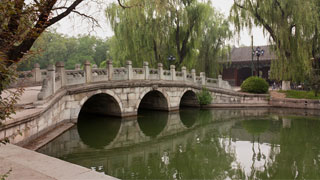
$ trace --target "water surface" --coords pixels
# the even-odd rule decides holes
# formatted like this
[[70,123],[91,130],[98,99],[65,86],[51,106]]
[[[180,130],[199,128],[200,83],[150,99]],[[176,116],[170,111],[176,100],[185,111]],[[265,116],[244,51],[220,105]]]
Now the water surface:
[[283,112],[273,109],[218,109],[214,110],[182,109],[181,111],[172,113],[155,111],[140,111],[138,117],[126,119],[81,114],[78,121],[78,125],[69,130],[47,145],[39,150],[39,152],[113,176],[123,179],[320,179],[320,120],[319,116],[294,115],[290,112]]

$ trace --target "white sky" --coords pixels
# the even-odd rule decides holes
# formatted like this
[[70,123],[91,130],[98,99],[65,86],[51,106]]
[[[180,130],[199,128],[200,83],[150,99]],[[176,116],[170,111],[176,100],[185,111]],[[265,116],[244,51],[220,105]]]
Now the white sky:
[[[97,36],[104,38],[113,36],[113,32],[108,24],[105,16],[104,15],[104,10],[107,4],[116,0],[105,0],[106,4],[101,8],[97,9],[93,8],[87,9],[89,7],[81,7],[82,11],[88,12],[94,16],[99,22],[102,28],[96,27],[93,31],[88,22],[81,20],[81,18],[65,18],[59,23],[53,26],[58,32],[65,34],[69,36],[72,36],[80,34],[89,34]],[[237,35],[235,35],[233,40],[231,40],[230,44],[237,46],[243,46],[241,45],[250,46],[251,44],[251,33],[247,30],[243,30],[240,35],[239,40]],[[230,9],[233,3],[233,0],[211,0],[214,7],[227,17],[228,17]],[[268,39],[263,34],[263,30],[260,28],[252,28],[252,32],[254,39],[254,45],[257,46],[268,45]],[[95,5],[91,6],[95,7]]]

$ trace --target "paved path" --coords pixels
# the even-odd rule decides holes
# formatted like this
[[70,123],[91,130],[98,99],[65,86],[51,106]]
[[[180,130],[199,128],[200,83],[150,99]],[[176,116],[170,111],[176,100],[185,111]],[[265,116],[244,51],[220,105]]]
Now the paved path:
[[73,164],[29,150],[14,145],[9,144],[5,145],[0,145],[0,174],[5,174],[8,170],[13,169],[6,180],[83,180],[111,180],[116,178],[102,174],[92,170]]
[[[17,105],[22,105],[31,104],[36,101],[37,101],[37,96],[41,89],[41,86],[36,86],[34,87],[28,87],[24,88],[24,92],[20,98],[20,99],[17,103]],[[4,91],[4,93],[0,96],[4,97],[8,97],[6,96],[10,95],[8,91]],[[15,89],[7,89],[10,91],[15,91]]]

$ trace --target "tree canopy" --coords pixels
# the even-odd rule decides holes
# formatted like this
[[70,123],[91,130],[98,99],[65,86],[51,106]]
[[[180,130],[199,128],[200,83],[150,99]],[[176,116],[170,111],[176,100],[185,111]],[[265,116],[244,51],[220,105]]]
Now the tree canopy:
[[[180,0],[176,1],[168,0],[163,1],[153,0],[138,1],[132,0],[126,2],[129,4],[139,4],[130,8],[124,9],[117,4],[113,4],[108,7],[106,11],[106,15],[115,33],[115,35],[111,41],[111,53],[113,58],[119,60],[123,65],[126,60],[132,60],[134,65],[141,65],[143,61],[148,61],[153,67],[158,63],[162,63],[168,67],[169,63],[167,59],[169,56],[173,56],[177,59],[174,63],[177,67],[186,66],[193,67],[198,63],[195,59],[199,56],[204,61],[213,61],[221,55],[225,55],[228,51],[220,51],[225,44],[225,40],[231,35],[228,24],[221,15],[217,13],[209,3],[198,2],[197,0]],[[204,51],[212,50],[215,55],[209,54]],[[197,67],[205,68],[202,65]]]
[[301,81],[305,78],[306,72],[310,72],[311,66],[311,57],[318,53],[311,53],[314,51],[318,52],[317,43],[314,43],[315,37],[318,36],[319,16],[319,7],[316,0],[307,0],[303,1],[299,0],[266,0],[262,1],[258,0],[234,0],[234,4],[231,11],[231,20],[235,23],[237,31],[240,31],[243,27],[247,27],[251,29],[253,25],[264,27],[264,31],[270,35],[270,41],[278,55],[278,60],[273,62],[272,61],[271,74],[274,79],[283,80]]
[[65,62],[65,67],[68,69],[74,69],[75,64],[83,64],[87,59],[93,64],[99,65],[108,58],[109,44],[109,40],[103,40],[93,36],[66,37],[58,33],[52,32],[45,32],[36,41],[31,49],[35,54],[26,61],[22,62],[19,66],[19,70],[28,70],[32,69],[35,63],[39,63],[41,68],[46,68],[50,64],[54,64],[59,61]]

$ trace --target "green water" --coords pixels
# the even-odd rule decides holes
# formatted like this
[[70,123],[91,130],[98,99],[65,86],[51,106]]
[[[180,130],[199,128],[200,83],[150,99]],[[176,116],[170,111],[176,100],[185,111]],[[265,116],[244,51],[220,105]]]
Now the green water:
[[320,179],[320,116],[309,116],[307,112],[298,113],[299,110],[292,110],[285,111],[277,109],[220,109],[212,110],[184,109],[178,112],[171,113],[154,111],[140,111],[138,117],[126,119],[103,117],[84,114],[80,115],[77,126],[72,128],[39,150],[39,152],[73,163],[122,179]]

